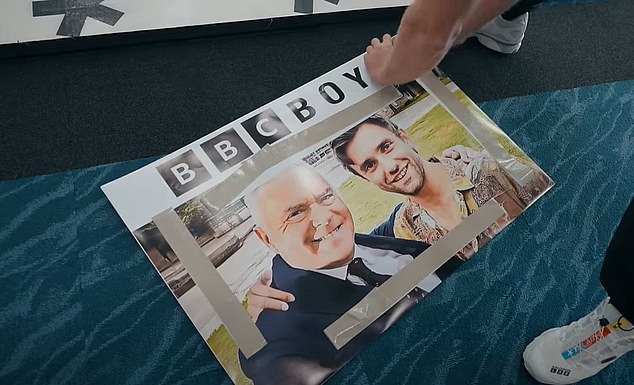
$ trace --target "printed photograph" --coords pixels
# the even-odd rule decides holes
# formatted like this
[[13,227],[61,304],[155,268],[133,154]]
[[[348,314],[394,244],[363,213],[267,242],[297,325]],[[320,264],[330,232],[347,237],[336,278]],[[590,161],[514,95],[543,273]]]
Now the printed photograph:
[[[235,384],[321,384],[392,324],[408,309],[419,302],[553,185],[551,179],[536,165],[447,78],[443,81],[460,102],[490,124],[490,133],[506,151],[512,160],[530,170],[530,177],[517,182],[418,82],[397,86],[400,98],[351,127],[343,127],[334,139],[298,151],[299,155],[270,168],[256,178],[241,196],[220,210],[202,194],[177,208],[176,212],[269,343],[248,359],[241,353],[217,315],[153,223],[148,223],[133,233],[162,277]],[[349,310],[372,290],[394,275],[492,198],[504,207],[505,215],[433,273],[423,279],[412,292],[338,351],[322,331]]]

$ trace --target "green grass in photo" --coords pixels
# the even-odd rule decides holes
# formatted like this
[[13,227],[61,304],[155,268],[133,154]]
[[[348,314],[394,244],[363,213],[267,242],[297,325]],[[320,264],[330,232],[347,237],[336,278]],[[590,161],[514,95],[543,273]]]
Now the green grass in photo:
[[212,333],[212,335],[207,340],[207,342],[215,354],[229,376],[236,385],[253,385],[253,382],[245,376],[240,367],[238,359],[238,350],[237,346],[224,325]]
[[[222,325],[214,331],[206,341],[208,345],[213,351],[219,361],[233,382],[237,385],[253,385],[253,382],[242,372],[238,358],[238,348],[235,342],[224,325]],[[245,298],[242,302],[243,307],[246,309],[247,303]]]
[[385,192],[379,189],[373,185],[356,176],[352,176],[340,186],[339,192],[351,211],[355,224],[355,232],[366,234],[370,232],[378,225],[386,220],[392,212],[397,204],[403,202],[404,198],[397,194]]

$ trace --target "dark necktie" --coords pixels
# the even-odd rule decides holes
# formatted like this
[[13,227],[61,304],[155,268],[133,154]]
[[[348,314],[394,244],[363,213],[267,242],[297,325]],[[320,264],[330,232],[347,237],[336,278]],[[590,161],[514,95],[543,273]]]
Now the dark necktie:
[[[392,276],[376,273],[367,267],[361,258],[354,258],[348,267],[348,274],[355,276],[370,286],[378,287]],[[417,301],[427,293],[423,290],[417,287],[415,287],[407,296],[408,299],[413,299]]]

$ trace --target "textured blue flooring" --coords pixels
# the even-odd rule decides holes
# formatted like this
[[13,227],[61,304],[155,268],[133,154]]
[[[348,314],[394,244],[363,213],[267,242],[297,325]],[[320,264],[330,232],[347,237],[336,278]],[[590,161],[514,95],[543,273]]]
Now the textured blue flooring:
[[[565,323],[590,311],[604,296],[597,277],[605,248],[634,191],[634,80],[485,103],[482,107],[555,181],[557,186],[467,264],[334,377],[329,384],[533,384],[521,365],[521,353],[526,343],[545,328]],[[0,384],[227,384],[231,383],[103,195],[98,186],[149,163],[147,159],[0,183]],[[621,359],[587,384],[634,384],[634,354]]]

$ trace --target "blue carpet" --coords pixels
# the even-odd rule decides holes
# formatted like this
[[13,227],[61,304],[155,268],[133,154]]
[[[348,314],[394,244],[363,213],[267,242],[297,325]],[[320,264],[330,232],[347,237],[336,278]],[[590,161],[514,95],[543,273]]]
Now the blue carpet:
[[[605,296],[597,280],[605,247],[634,192],[634,80],[485,103],[482,107],[557,183],[556,187],[468,263],[333,378],[329,384],[534,384],[522,367],[521,354],[525,344],[547,327],[563,324],[588,312]],[[98,186],[151,162],[147,159],[0,183],[0,285],[0,330],[0,384],[231,384],[228,378],[103,195]],[[634,384],[634,354],[618,361],[587,384]]]

